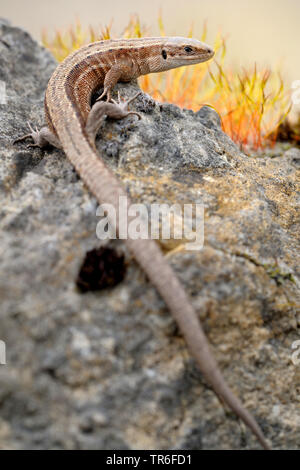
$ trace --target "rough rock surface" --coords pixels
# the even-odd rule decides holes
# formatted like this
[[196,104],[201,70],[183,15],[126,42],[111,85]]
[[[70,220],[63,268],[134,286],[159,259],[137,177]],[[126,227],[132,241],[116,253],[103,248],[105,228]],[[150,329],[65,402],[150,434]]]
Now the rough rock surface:
[[[6,365],[0,365],[0,448],[67,449],[230,449],[259,448],[257,441],[232,413],[225,409],[202,378],[162,300],[120,242],[110,242],[109,246],[124,253],[127,269],[123,280],[114,287],[83,293],[75,286],[78,273],[87,252],[102,245],[95,235],[97,222],[96,201],[87,190],[62,152],[54,149],[27,149],[25,143],[12,146],[12,140],[27,131],[26,120],[41,127],[43,120],[43,96],[47,81],[55,66],[54,60],[23,31],[2,21],[0,25],[0,80],[6,84],[7,102],[0,105],[1,160],[0,165],[0,222],[1,244],[0,291],[1,303],[0,338],[7,343]],[[275,448],[299,448],[300,426],[300,366],[291,361],[292,343],[300,339],[299,278],[299,158],[291,154],[244,156],[220,129],[218,118],[208,107],[196,113],[167,104],[162,105],[143,95],[133,105],[144,117],[138,123],[133,116],[118,122],[106,122],[98,142],[99,150],[137,203],[201,203],[205,204],[205,243],[202,251],[187,252],[183,243],[175,240],[161,242],[166,255],[189,293],[202,321],[219,364],[229,384],[255,416]],[[122,96],[132,96],[137,85],[119,85]]]

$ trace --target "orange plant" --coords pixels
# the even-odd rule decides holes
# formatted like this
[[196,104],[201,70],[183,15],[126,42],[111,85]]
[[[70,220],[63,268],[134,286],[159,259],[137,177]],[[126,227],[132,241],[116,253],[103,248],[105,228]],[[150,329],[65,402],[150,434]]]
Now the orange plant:
[[[244,149],[251,148],[255,150],[274,143],[276,139],[278,127],[285,119],[291,109],[290,98],[280,74],[269,69],[258,69],[256,64],[252,67],[239,69],[230,67],[225,64],[226,50],[226,41],[222,35],[218,34],[214,43],[216,53],[213,61],[189,67],[183,67],[161,74],[148,75],[140,78],[139,82],[142,89],[160,101],[171,102],[181,107],[191,108],[196,111],[203,105],[208,105],[214,108],[221,117],[223,129],[232,139]],[[57,31],[53,39],[49,40],[46,30],[42,36],[43,44],[52,51],[57,60],[61,61],[71,52],[77,49],[84,44],[98,40],[106,40],[111,38],[112,24],[108,25],[98,33],[91,26],[86,32],[78,20],[76,24],[63,33]],[[150,30],[142,24],[137,16],[132,16],[124,30],[121,36],[126,38],[147,36],[151,35]],[[159,16],[159,27],[161,36],[165,35],[162,19]],[[205,24],[200,39],[205,42],[207,33]],[[192,29],[187,36],[192,37]]]

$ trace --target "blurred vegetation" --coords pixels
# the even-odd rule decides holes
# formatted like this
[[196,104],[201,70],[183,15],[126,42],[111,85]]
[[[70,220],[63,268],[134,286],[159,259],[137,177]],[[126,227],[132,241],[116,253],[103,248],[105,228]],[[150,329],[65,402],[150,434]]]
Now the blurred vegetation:
[[295,145],[300,146],[300,116],[298,113],[297,119],[292,122],[286,119],[285,121],[281,123],[276,131],[276,137],[277,141],[281,141],[284,142],[288,141]]
[[[156,99],[165,102],[171,102],[181,107],[197,110],[204,105],[208,105],[215,109],[221,117],[223,129],[243,150],[251,149],[256,150],[275,143],[278,137],[278,133],[291,108],[291,102],[290,93],[286,88],[280,73],[267,68],[259,69],[256,64],[249,68],[238,66],[230,66],[225,63],[226,53],[226,40],[220,32],[214,40],[215,58],[209,62],[187,67],[183,67],[159,74],[149,75],[140,78],[139,83],[142,89]],[[83,29],[79,21],[64,32],[58,31],[50,38],[47,31],[43,31],[42,37],[43,43],[53,54],[58,61],[62,61],[68,54],[85,44],[99,40],[106,40],[117,37],[129,38],[151,36],[151,30],[141,23],[138,16],[132,16],[121,35],[112,35],[112,23],[96,32],[94,28]],[[187,37],[194,36],[206,42],[207,28],[205,23],[200,35],[192,29],[187,33]],[[160,35],[164,37],[165,31],[162,18],[158,17]]]

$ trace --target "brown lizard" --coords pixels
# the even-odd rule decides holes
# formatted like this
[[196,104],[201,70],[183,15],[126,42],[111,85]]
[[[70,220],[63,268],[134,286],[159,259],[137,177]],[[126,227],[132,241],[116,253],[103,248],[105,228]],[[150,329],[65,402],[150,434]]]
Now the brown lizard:
[[[85,46],[68,56],[55,70],[48,83],[45,99],[45,111],[47,126],[38,131],[30,128],[31,132],[17,141],[31,136],[35,146],[42,147],[49,143],[57,147],[62,148],[87,186],[96,197],[100,204],[109,203],[118,210],[119,196],[128,196],[119,182],[96,153],[95,140],[96,134],[105,116],[118,119],[137,113],[128,110],[128,105],[136,96],[126,102],[111,100],[111,91],[118,81],[126,82],[145,74],[164,71],[182,66],[204,62],[212,58],[215,53],[211,47],[195,39],[176,37],[159,37],[157,38],[123,39],[100,41]],[[266,450],[270,448],[257,422],[228,387],[213,356],[197,315],[184,289],[154,240],[139,239],[135,240],[128,238],[126,244],[162,297],[173,315],[201,371],[216,393],[249,427]],[[101,86],[105,90],[91,108],[92,96]],[[108,101],[98,101],[106,96]]]

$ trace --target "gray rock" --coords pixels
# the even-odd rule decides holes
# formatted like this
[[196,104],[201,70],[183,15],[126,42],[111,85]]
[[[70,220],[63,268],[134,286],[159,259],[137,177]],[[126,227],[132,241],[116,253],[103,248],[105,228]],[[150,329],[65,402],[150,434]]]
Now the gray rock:
[[300,149],[298,148],[291,148],[285,152],[284,156],[289,159],[292,164],[299,167],[300,165]]
[[[0,25],[0,79],[6,83],[7,105],[0,104],[1,165],[0,208],[1,257],[0,280],[1,314],[0,337],[7,345],[7,365],[0,365],[0,447],[21,449],[172,449],[221,449],[260,448],[255,438],[218,400],[202,378],[163,302],[121,242],[111,241],[108,246],[126,255],[127,271],[119,285],[96,292],[81,293],[75,286],[78,273],[87,252],[102,245],[95,233],[98,221],[95,198],[90,194],[63,153],[58,150],[27,149],[25,143],[12,146],[12,140],[26,132],[26,120],[40,127],[43,122],[43,96],[47,81],[56,65],[49,53],[32,40],[27,33],[2,21]],[[159,104],[143,93],[132,105],[144,116],[140,122],[134,116],[118,122],[107,120],[97,141],[98,149],[136,202],[178,204],[201,202],[205,207],[205,243],[202,251],[188,252],[181,240],[160,240],[163,250],[189,293],[202,321],[216,357],[230,385],[256,417],[273,446],[279,449],[298,448],[300,432],[299,403],[300,366],[291,361],[292,343],[300,339],[299,276],[299,174],[289,158],[246,157],[220,129],[218,115],[204,107],[196,113],[167,104]],[[122,84],[117,87],[124,97],[133,95],[138,85]]]

